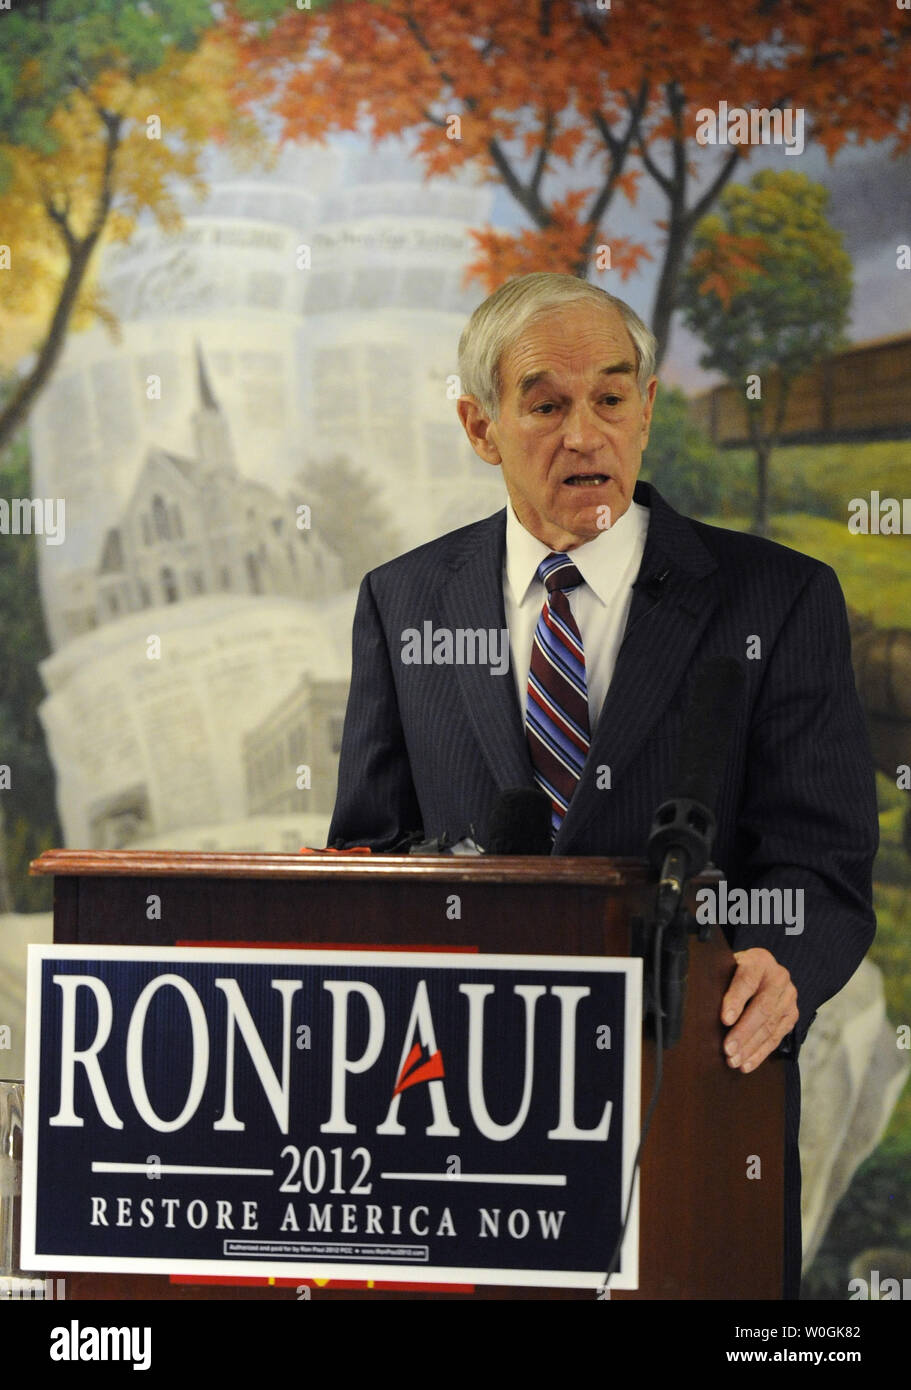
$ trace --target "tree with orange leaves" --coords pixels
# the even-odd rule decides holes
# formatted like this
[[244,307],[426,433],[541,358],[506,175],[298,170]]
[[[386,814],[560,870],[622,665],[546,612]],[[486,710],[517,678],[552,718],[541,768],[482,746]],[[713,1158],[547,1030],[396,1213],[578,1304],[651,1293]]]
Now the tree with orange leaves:
[[[633,203],[642,176],[654,181],[667,203],[664,243],[651,322],[663,355],[690,236],[750,150],[739,144],[694,156],[698,113],[722,102],[773,111],[789,105],[806,108],[813,135],[831,155],[846,141],[893,140],[897,151],[911,144],[907,73],[910,14],[880,0],[846,0],[833,7],[809,0],[748,0],[742,5],[707,5],[704,0],[546,0],[518,4],[495,0],[329,0],[292,8],[283,0],[229,0],[228,23],[241,48],[245,65],[237,99],[243,104],[268,101],[282,121],[285,138],[323,141],[329,132],[368,128],[375,139],[411,132],[417,136],[417,152],[428,177],[472,164],[510,193],[530,225],[514,234],[487,227],[474,233],[480,253],[467,272],[490,290],[509,276],[543,268],[585,275],[609,265],[625,279],[650,252],[647,247],[621,235],[622,197]],[[577,171],[588,183],[566,190]]]

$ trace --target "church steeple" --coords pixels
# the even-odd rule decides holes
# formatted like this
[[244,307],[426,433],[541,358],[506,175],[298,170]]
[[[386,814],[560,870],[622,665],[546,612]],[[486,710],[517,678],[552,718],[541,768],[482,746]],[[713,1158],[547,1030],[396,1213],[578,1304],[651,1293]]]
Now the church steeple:
[[211,386],[200,343],[196,341],[195,348],[199,395],[202,408],[213,411],[218,412],[220,408]]
[[199,460],[207,468],[221,471],[236,476],[237,468],[229,426],[212,387],[201,346],[198,340],[195,345],[195,352],[199,405],[193,416],[193,423]]

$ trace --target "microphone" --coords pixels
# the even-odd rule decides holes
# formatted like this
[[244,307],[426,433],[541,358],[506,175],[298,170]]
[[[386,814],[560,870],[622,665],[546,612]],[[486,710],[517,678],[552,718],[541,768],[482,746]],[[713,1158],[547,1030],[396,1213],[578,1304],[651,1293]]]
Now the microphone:
[[491,811],[487,834],[486,853],[506,855],[550,855],[552,851],[551,800],[540,788],[520,787],[503,790]]
[[669,567],[663,567],[661,570],[637,579],[633,585],[634,589],[641,589],[649,598],[656,599],[660,597],[662,587],[670,572]]
[[676,780],[678,795],[664,802],[656,812],[648,841],[648,857],[653,867],[661,867],[652,936],[655,957],[651,975],[659,1053],[678,1042],[682,1032],[688,969],[688,923],[677,915],[688,879],[702,871],[709,859],[716,828],[714,810],[742,695],[745,673],[740,663],[730,656],[708,660],[697,673],[684,724]]
[[448,831],[428,841],[419,831],[412,834],[391,852],[406,852],[411,855],[550,855],[552,851],[551,800],[540,788],[520,787],[505,790],[497,798],[490,815],[485,848],[477,844],[474,826],[469,826],[468,832],[454,843]]
[[429,856],[440,855],[463,856],[481,856],[484,851],[474,838],[474,827],[470,826],[468,831],[458,841],[453,841],[447,831],[431,839],[423,838],[422,832],[414,832],[390,852],[395,853],[406,851],[411,856]]
[[716,828],[714,811],[746,677],[741,663],[729,655],[708,660],[697,673],[682,733],[676,783],[678,792],[657,809],[648,839],[648,858],[653,868],[660,868],[657,914],[659,923],[668,924],[675,914],[688,879],[701,872],[709,860]]

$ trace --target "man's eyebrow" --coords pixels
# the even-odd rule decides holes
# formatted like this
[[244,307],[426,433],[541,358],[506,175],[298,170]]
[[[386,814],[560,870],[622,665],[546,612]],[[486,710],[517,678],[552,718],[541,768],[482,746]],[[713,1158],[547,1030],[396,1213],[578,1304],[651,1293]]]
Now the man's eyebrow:
[[[521,378],[518,385],[520,399],[526,395],[537,383],[551,375],[550,369],[543,369],[536,372],[529,373]],[[602,367],[599,371],[599,375],[603,376],[620,375],[635,375],[637,371],[636,365],[625,359],[619,362]]]

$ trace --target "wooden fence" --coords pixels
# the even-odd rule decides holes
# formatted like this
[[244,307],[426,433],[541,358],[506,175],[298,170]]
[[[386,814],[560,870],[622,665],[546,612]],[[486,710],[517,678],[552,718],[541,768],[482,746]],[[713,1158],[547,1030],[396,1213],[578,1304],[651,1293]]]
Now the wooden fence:
[[[782,443],[818,443],[834,441],[866,441],[911,438],[911,333],[855,344],[823,360],[793,382],[785,416]],[[741,447],[749,444],[745,413],[746,382],[741,389],[725,383],[691,400],[691,416],[719,447]],[[777,373],[762,381],[763,403],[767,411],[774,408],[780,383]]]

